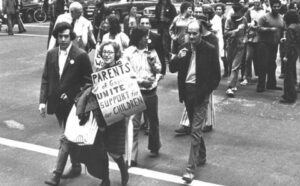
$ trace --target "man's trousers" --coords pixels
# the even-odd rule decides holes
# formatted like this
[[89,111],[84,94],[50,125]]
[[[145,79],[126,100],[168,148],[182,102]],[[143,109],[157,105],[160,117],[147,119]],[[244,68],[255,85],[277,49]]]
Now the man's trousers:
[[[148,149],[151,151],[158,152],[161,146],[159,131],[158,107],[158,99],[157,95],[156,90],[154,90],[144,94],[142,90],[142,95],[147,108],[144,112],[146,114],[149,121],[149,132],[148,145]],[[141,122],[142,112],[135,114],[132,120],[134,129],[133,143],[132,156],[132,160],[136,162],[137,162],[138,154],[138,136],[140,128]]]
[[188,162],[188,166],[187,167],[191,169],[193,171],[199,165],[205,163],[206,159],[206,149],[201,130],[202,126],[205,125],[207,114],[209,99],[209,95],[206,96],[204,100],[200,103],[199,102],[197,98],[196,89],[197,89],[195,84],[186,84],[185,94],[185,98],[184,102],[187,110],[189,120],[191,124],[191,144]]
[[[257,88],[263,89],[268,88],[275,88],[277,83],[276,80],[276,69],[277,65],[276,64],[276,60],[278,48],[278,44],[271,44],[263,42],[260,42],[258,45],[260,60],[258,63],[258,83]],[[267,77],[267,81],[266,83],[266,79]]]

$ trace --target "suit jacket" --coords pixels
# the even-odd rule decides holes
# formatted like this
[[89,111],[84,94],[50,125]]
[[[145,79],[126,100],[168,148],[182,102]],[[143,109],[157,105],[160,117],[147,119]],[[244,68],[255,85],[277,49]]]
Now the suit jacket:
[[59,74],[59,66],[58,62],[59,56],[59,48],[57,47],[49,51],[48,51],[42,77],[40,95],[40,103],[47,103],[47,113],[50,114],[56,113],[60,104],[60,96],[64,93],[68,96],[68,105],[71,107],[74,103],[74,99],[76,95],[80,92],[80,88],[84,86],[87,83],[92,83],[90,76],[92,72],[91,61],[90,63],[89,57],[86,52],[80,49],[72,44],[60,79]]
[[[206,96],[210,95],[212,91],[218,87],[221,78],[220,73],[220,69],[219,60],[216,48],[212,45],[208,43],[203,40],[196,46],[196,74],[197,98],[198,98],[197,102],[200,103],[204,100]],[[174,57],[171,61],[169,65],[170,72],[175,73],[173,72],[178,72],[178,82],[179,96],[180,102],[184,101],[184,98],[189,95],[185,95],[185,83],[188,71],[190,65],[191,57],[192,52],[190,43],[187,43],[181,46],[179,50],[183,48],[187,48],[188,50],[186,56],[182,58]]]
[[157,52],[159,59],[161,63],[164,63],[164,59],[163,46],[162,44],[160,35],[157,34],[153,32],[149,31],[149,38],[150,40],[148,42],[148,47],[149,49],[153,49]]
[[18,1],[16,0],[3,0],[3,12],[6,14],[15,14],[18,7]]

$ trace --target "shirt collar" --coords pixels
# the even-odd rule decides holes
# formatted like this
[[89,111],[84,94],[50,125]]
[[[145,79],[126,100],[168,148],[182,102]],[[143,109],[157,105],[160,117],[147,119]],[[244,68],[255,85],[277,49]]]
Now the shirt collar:
[[63,54],[68,55],[71,47],[72,45],[72,41],[67,48],[66,50],[61,50],[59,46],[59,54]]
[[146,47],[146,48],[141,50],[136,47],[135,48],[133,51],[134,52],[139,52],[140,51],[146,53],[148,52],[148,47]]

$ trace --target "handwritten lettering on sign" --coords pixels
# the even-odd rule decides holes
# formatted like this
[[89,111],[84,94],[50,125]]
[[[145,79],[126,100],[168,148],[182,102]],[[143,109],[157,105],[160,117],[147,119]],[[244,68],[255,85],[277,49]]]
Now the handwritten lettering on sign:
[[99,106],[102,112],[107,125],[110,125],[123,119],[124,117],[129,116],[142,111],[146,108],[144,101],[137,83],[136,79],[132,78],[133,71],[129,63],[125,63],[113,67],[101,70],[91,75],[94,87],[93,91],[98,101]]

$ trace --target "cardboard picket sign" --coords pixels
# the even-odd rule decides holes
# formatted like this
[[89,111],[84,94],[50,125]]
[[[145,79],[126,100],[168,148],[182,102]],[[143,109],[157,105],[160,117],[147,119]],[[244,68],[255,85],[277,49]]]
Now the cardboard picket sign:
[[108,126],[123,119],[133,114],[141,112],[146,109],[144,101],[138,85],[136,79],[132,78],[134,73],[132,68],[129,63],[122,63],[116,66],[100,70],[101,71],[96,72],[91,75],[93,83],[93,93],[96,97],[104,118]]
[[88,121],[87,121],[85,125],[81,126],[79,124],[80,120],[76,114],[76,107],[74,104],[69,114],[66,124],[65,132],[64,133],[67,139],[70,141],[79,145],[93,145],[95,140],[98,129],[98,126],[96,120],[93,116],[93,112],[90,112],[90,116]]

